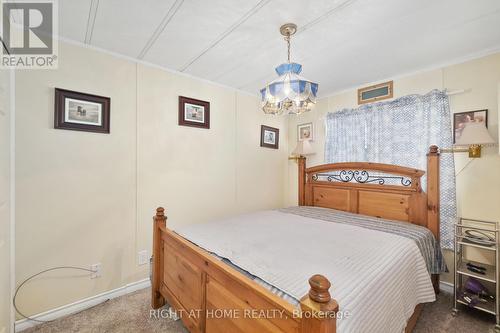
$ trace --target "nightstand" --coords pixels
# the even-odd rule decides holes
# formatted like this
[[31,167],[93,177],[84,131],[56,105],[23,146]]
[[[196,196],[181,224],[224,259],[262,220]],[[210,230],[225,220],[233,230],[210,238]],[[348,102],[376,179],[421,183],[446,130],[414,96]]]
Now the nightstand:
[[[499,296],[499,269],[498,265],[499,253],[499,230],[497,222],[460,218],[455,225],[454,254],[454,304],[453,313],[455,316],[458,312],[458,304],[462,304],[470,308],[489,313],[495,316],[496,321],[495,330],[500,332],[500,320],[499,309],[500,303]],[[467,251],[475,251],[492,258],[492,264],[487,264],[467,259]]]

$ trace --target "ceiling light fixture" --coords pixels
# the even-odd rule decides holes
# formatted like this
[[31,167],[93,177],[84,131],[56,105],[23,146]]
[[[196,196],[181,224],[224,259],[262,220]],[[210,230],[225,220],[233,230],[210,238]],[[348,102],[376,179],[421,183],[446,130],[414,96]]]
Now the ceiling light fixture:
[[290,23],[280,26],[280,31],[287,43],[288,55],[288,61],[275,68],[275,72],[280,76],[275,80],[266,85],[266,87],[260,90],[262,99],[262,108],[265,114],[300,114],[309,111],[315,106],[318,84],[299,76],[302,69],[302,65],[290,61],[290,43],[291,37],[297,32],[297,25]]

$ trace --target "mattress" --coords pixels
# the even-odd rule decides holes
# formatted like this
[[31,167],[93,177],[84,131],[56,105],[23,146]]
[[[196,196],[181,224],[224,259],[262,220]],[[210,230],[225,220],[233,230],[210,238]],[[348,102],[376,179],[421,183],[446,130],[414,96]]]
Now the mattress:
[[[208,251],[289,302],[297,305],[300,298],[308,292],[308,278],[317,273],[324,275],[333,283],[330,292],[339,304],[340,309],[345,315],[337,321],[337,332],[402,332],[416,305],[422,303],[435,301],[435,297],[429,272],[446,269],[436,241],[432,245],[433,236],[420,227],[401,222],[389,221],[316,207],[293,207],[286,209],[253,213],[215,222],[178,227],[174,231],[183,237]],[[384,227],[376,226],[378,221]]]

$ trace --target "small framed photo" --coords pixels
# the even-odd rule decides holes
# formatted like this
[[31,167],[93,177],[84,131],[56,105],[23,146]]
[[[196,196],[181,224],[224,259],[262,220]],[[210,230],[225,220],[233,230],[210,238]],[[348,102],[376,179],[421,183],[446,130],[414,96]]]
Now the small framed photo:
[[297,135],[298,141],[311,140],[315,139],[314,138],[313,124],[312,122],[310,123],[306,123],[297,125]]
[[210,103],[205,101],[190,98],[182,96],[179,96],[179,125],[196,127],[210,129]]
[[269,148],[278,149],[279,147],[279,129],[263,125],[261,127],[261,139],[260,146]]
[[472,111],[467,112],[455,113],[453,115],[453,144],[459,139],[466,124],[471,122],[482,123],[487,127],[487,123],[488,109]]
[[58,88],[55,88],[55,103],[54,128],[59,129],[104,133],[110,133],[110,98],[106,97],[77,92]]

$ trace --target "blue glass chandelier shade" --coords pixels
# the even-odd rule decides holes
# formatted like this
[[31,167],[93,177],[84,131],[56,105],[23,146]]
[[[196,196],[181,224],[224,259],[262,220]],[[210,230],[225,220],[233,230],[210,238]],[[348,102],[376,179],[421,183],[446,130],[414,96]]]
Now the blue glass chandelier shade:
[[286,23],[280,27],[280,32],[284,37],[287,44],[288,57],[287,62],[282,64],[275,68],[278,78],[267,84],[264,88],[260,90],[263,110],[265,114],[300,114],[311,110],[315,106],[318,89],[318,84],[304,78],[299,75],[302,69],[302,65],[290,61],[290,43],[291,37],[297,30],[297,26],[292,23]]
[[287,84],[294,93],[298,94],[302,94],[309,90],[315,98],[318,90],[318,84],[303,78],[298,75],[301,71],[302,67],[299,63],[284,63],[274,69],[280,76],[278,79],[268,84],[265,88],[261,89],[261,96],[263,101],[265,100],[267,90],[271,95],[276,96],[280,94],[287,88]]

